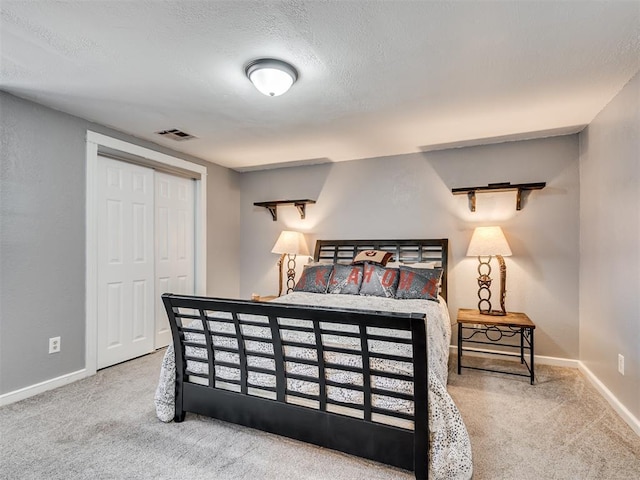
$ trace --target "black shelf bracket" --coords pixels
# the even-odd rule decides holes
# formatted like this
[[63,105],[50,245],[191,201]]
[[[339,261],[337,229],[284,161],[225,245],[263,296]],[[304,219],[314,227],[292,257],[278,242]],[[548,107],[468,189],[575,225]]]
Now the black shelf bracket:
[[476,210],[476,193],[511,191],[517,191],[516,204],[516,210],[521,210],[523,206],[523,194],[526,194],[533,190],[538,190],[542,189],[546,186],[546,182],[519,184],[512,184],[509,182],[504,182],[500,183],[491,183],[486,186],[454,188],[452,190],[453,195],[467,194],[469,201],[469,205],[470,211],[475,212]]
[[288,205],[292,205],[296,207],[300,215],[301,219],[305,219],[306,215],[306,206],[309,204],[314,204],[317,202],[315,200],[305,199],[299,200],[280,200],[276,201],[256,202],[253,204],[256,206],[263,207],[267,209],[271,213],[273,221],[277,221],[277,210],[278,206]]

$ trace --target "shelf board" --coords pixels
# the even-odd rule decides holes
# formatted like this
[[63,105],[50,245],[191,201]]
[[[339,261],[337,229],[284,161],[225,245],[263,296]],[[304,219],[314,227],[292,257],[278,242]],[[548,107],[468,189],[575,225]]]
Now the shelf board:
[[538,190],[542,189],[546,186],[546,182],[529,183],[519,184],[512,184],[509,182],[504,182],[500,183],[491,183],[486,186],[468,187],[453,188],[452,191],[453,195],[467,194],[469,198],[469,207],[472,212],[475,212],[476,208],[476,193],[494,192],[517,191],[516,207],[517,211],[522,209],[522,196],[523,192],[527,192],[534,190]]
[[279,200],[275,201],[255,202],[253,205],[266,208],[272,214],[273,221],[277,221],[277,210],[278,206],[293,205],[297,208],[300,214],[301,219],[304,219],[306,216],[306,206],[309,204],[315,204],[316,200],[304,199],[298,200]]

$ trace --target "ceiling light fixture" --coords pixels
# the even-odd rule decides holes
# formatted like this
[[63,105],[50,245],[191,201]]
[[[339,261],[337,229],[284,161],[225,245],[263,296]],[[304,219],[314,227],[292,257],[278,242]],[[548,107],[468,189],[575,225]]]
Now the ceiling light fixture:
[[259,59],[251,62],[246,68],[245,72],[247,76],[257,89],[266,96],[278,96],[283,94],[288,91],[298,78],[298,74],[295,68],[286,62],[274,59]]

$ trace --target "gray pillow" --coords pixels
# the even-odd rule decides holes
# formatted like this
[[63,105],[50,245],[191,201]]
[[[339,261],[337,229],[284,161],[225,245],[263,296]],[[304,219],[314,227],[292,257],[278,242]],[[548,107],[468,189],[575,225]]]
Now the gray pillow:
[[303,272],[299,280],[295,286],[293,291],[301,291],[313,293],[326,293],[329,279],[333,269],[333,264],[325,264],[321,265],[305,265]]
[[335,264],[330,278],[327,293],[342,294],[349,294],[358,295],[363,275],[363,267],[360,265],[349,265]]
[[405,266],[399,266],[400,277],[396,294],[396,298],[401,299],[425,299],[438,302],[438,295],[440,288],[440,282],[442,275],[442,268],[428,269],[422,269],[412,268]]
[[364,267],[362,283],[360,289],[360,295],[371,296],[375,296],[391,298],[395,297],[400,275],[399,269],[385,268],[376,264],[366,263]]

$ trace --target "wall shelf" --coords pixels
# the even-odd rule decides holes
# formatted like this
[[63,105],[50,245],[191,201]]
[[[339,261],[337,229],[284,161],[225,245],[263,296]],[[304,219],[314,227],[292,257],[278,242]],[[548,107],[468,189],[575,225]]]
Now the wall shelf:
[[306,206],[309,204],[314,204],[317,202],[315,200],[305,199],[299,200],[280,200],[276,201],[256,202],[253,204],[256,206],[263,207],[267,209],[272,214],[273,221],[277,221],[277,210],[278,206],[290,205],[294,205],[298,210],[300,214],[301,219],[304,219],[306,215]]
[[542,189],[546,186],[546,182],[519,184],[512,184],[509,182],[504,182],[502,183],[491,183],[486,186],[454,188],[452,190],[453,195],[467,194],[469,199],[469,207],[472,212],[476,212],[476,193],[494,192],[513,191],[517,191],[516,206],[516,210],[521,210],[523,206],[522,201],[523,193],[527,193],[533,190],[538,190]]

